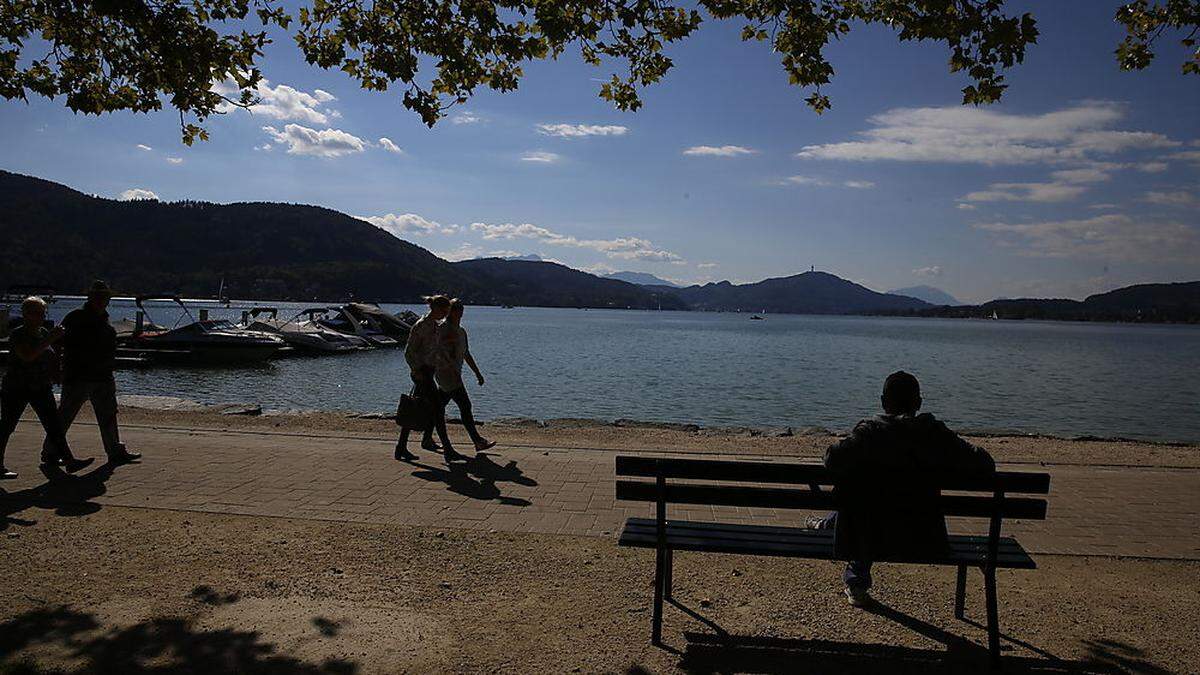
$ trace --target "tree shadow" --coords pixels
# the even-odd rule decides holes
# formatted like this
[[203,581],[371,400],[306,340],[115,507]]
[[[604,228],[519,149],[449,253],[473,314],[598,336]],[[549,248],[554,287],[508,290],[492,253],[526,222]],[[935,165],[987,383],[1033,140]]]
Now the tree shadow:
[[536,486],[537,482],[524,474],[513,460],[502,466],[495,463],[487,456],[482,454],[463,462],[454,462],[443,468],[413,461],[408,462],[421,470],[414,471],[412,475],[423,480],[445,483],[449,491],[482,501],[498,501],[503,504],[523,507],[531,505],[531,501],[521,498],[504,496],[495,483],[508,482],[526,486]]
[[[712,629],[714,633],[684,632],[685,644],[682,651],[668,647],[669,651],[680,655],[679,667],[687,673],[766,673],[833,672],[854,674],[887,673],[911,673],[915,675],[934,675],[989,670],[991,666],[986,647],[881,603],[876,603],[866,610],[892,621],[926,638],[940,643],[945,649],[928,649],[814,639],[731,635],[712,620],[672,600],[672,604]],[[1089,654],[1082,660],[1066,660],[1026,643],[1001,635],[1003,639],[1033,652],[1035,656],[1009,655],[1002,657],[1002,671],[1008,673],[1054,674],[1093,674],[1140,673],[1158,675],[1168,672],[1145,660],[1140,650],[1113,640],[1086,641]]]
[[37,521],[13,516],[32,508],[54,511],[57,516],[74,517],[89,515],[100,510],[101,505],[91,500],[106,494],[106,482],[112,477],[117,465],[110,462],[102,465],[85,474],[77,475],[67,474],[59,468],[42,465],[39,469],[47,481],[41,485],[14,492],[7,492],[0,488],[0,531],[7,529],[9,525],[30,526],[35,525]]
[[12,655],[21,650],[48,646],[79,661],[81,665],[71,668],[83,672],[135,674],[204,673],[222,672],[309,675],[328,674],[343,675],[357,673],[360,667],[354,662],[340,659],[328,659],[320,664],[311,664],[278,652],[273,644],[262,641],[257,632],[231,629],[197,630],[189,620],[181,618],[154,618],[126,627],[104,627],[94,615],[63,607],[31,610],[0,624],[0,666],[0,670],[37,673],[57,671],[42,668],[28,660],[18,661]]

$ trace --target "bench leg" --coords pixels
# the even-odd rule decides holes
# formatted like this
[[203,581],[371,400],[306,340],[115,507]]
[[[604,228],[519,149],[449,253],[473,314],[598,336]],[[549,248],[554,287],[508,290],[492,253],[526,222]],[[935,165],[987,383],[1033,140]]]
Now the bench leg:
[[954,614],[956,618],[960,620],[964,618],[965,602],[965,588],[967,569],[965,565],[959,565],[957,569],[957,578],[955,595]]
[[665,556],[664,595],[666,599],[673,599],[673,549],[668,549]]
[[654,593],[652,627],[652,644],[661,646],[662,620],[666,563],[666,552],[662,549],[656,549],[656,566],[654,584]]
[[1000,636],[998,624],[998,613],[996,581],[994,568],[984,568],[986,601],[988,644],[989,655],[993,665],[1000,665]]

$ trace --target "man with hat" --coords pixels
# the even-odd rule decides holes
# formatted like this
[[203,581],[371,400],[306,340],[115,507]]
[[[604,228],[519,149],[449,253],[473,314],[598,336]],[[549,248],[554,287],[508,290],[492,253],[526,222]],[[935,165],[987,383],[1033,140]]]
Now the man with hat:
[[85,401],[90,401],[99,427],[104,447],[110,463],[126,463],[139,459],[141,454],[128,451],[120,439],[117,418],[116,388],[113,373],[116,351],[116,331],[110,324],[107,309],[112,293],[107,283],[97,280],[89,287],[86,304],[66,315],[60,324],[66,330],[62,345],[63,382],[59,410],[64,427],[68,429]]

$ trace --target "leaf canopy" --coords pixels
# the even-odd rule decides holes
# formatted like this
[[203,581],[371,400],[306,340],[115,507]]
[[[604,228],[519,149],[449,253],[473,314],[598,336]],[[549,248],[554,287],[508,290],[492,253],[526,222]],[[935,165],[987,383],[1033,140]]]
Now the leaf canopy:
[[[277,30],[290,35],[308,64],[342,71],[367,90],[400,89],[402,104],[432,127],[452,105],[467,101],[481,86],[503,92],[518,88],[526,62],[557,57],[574,48],[588,64],[620,66],[597,92],[621,111],[641,108],[641,90],[661,80],[674,65],[666,48],[691,36],[708,19],[742,22],[741,39],[769,43],[792,84],[810,91],[804,101],[819,114],[833,104],[821,90],[835,75],[824,49],[859,26],[882,25],[894,30],[899,41],[934,41],[947,46],[949,71],[964,74],[971,82],[961,90],[964,105],[998,101],[1006,88],[1003,72],[1022,62],[1027,48],[1038,39],[1035,18],[1006,14],[1003,0],[699,0],[684,7],[665,0],[307,0],[292,14],[275,0],[0,0],[0,97],[25,100],[32,94],[61,99],[70,110],[90,114],[124,110],[146,113],[168,105],[179,112],[184,143],[208,137],[200,124],[229,105],[246,107],[256,103],[255,87],[264,79],[258,63]],[[1200,0],[1134,1],[1120,8],[1115,19],[1129,30],[1116,55],[1122,69],[1141,69],[1151,63],[1153,42],[1166,30],[1191,30],[1182,43],[1192,49],[1200,14]],[[1182,66],[1185,73],[1200,73],[1200,52]]]

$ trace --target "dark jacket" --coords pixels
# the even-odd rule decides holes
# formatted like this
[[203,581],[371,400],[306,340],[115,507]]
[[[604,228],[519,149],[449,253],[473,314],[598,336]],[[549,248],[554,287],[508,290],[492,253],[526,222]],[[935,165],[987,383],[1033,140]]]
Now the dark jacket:
[[886,560],[915,560],[935,558],[947,552],[947,533],[944,518],[939,506],[940,485],[947,477],[992,475],[995,463],[986,451],[963,440],[930,413],[917,416],[884,415],[860,422],[849,436],[827,449],[824,464],[838,475],[837,497],[839,506],[835,535],[835,553],[840,559],[867,561]]
[[63,359],[63,378],[65,382],[88,381],[103,381],[112,378],[116,352],[116,331],[110,324],[107,312],[97,313],[85,307],[72,311],[64,318],[61,325],[65,328],[66,332],[62,341]]
[[44,325],[35,330],[23,325],[12,330],[9,336],[9,351],[7,368],[0,383],[0,389],[7,391],[23,391],[49,389],[52,385],[56,363],[56,355],[53,348],[47,349],[31,362],[24,361],[17,354],[18,347],[32,348],[42,343],[50,333]]

